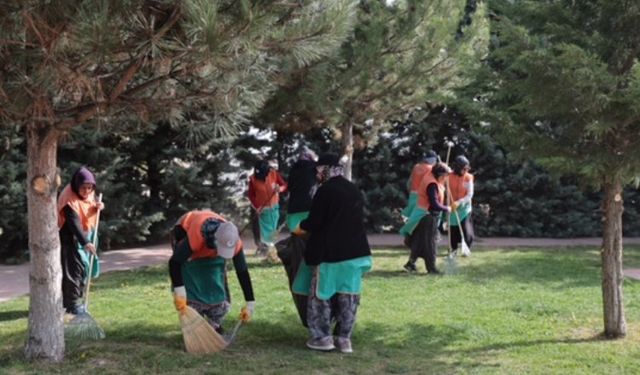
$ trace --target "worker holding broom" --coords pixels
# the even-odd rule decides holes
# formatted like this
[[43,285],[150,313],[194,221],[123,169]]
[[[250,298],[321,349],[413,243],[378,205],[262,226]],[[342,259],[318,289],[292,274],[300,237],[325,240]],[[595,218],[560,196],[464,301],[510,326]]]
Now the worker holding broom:
[[450,216],[451,246],[452,251],[456,251],[459,245],[463,240],[470,249],[474,236],[474,231],[471,214],[472,212],[472,198],[474,194],[474,176],[469,172],[470,168],[470,161],[463,155],[459,155],[454,159],[452,164],[453,172],[449,177],[449,186],[451,197],[457,208]]
[[402,211],[402,217],[409,218],[415,208],[418,196],[418,191],[420,183],[425,175],[430,172],[432,168],[438,161],[438,155],[432,150],[428,150],[419,162],[414,165],[409,179],[407,182],[407,187],[409,191],[409,195],[406,207]]
[[430,172],[424,176],[419,186],[416,207],[405,225],[400,229],[400,233],[405,236],[405,244],[409,244],[411,252],[408,262],[403,267],[409,272],[417,272],[415,263],[418,257],[424,258],[427,271],[430,275],[436,275],[440,273],[436,266],[436,252],[438,219],[442,211],[449,212],[455,209],[455,202],[452,206],[444,205],[445,180],[452,170],[444,163],[440,162],[435,165]]
[[[317,178],[320,185],[313,198],[309,215],[294,232],[297,235],[310,234],[304,254],[304,264],[298,271],[293,287],[295,293],[309,295],[307,302],[307,321],[310,337],[306,344],[309,349],[327,351],[337,348],[344,353],[352,353],[351,337],[356,319],[356,314],[360,299],[362,274],[370,269],[372,264],[371,253],[364,227],[364,200],[361,192],[354,184],[342,176],[344,170],[337,154],[327,154],[320,156],[317,165]],[[335,325],[332,333],[331,326],[334,321]]]
[[207,318],[209,323],[218,333],[222,333],[222,321],[230,309],[231,300],[227,283],[226,260],[232,259],[236,274],[243,292],[246,305],[241,309],[240,320],[247,322],[253,314],[255,303],[251,280],[246,261],[242,243],[236,226],[213,211],[204,210],[202,211],[191,211],[185,214],[178,220],[171,233],[171,241],[173,253],[169,261],[169,270],[176,309],[182,314],[188,305]]
[[[99,273],[99,264],[96,258],[93,262],[93,266],[89,267],[90,255],[96,255],[95,239],[97,235],[97,222],[98,212],[104,208],[104,204],[95,200],[96,180],[92,172],[87,168],[83,166],[74,173],[69,184],[65,186],[58,199],[57,204],[59,233],[61,246],[62,278],[62,286],[63,306],[67,314],[79,315],[85,313],[83,300],[84,296],[85,284],[89,277],[97,277]],[[87,274],[90,267],[91,275]]]
[[265,160],[259,160],[255,165],[253,174],[249,179],[248,196],[251,203],[252,211],[252,229],[257,248],[256,254],[261,255],[266,255],[277,239],[277,234],[279,215],[279,194],[284,193],[287,189],[287,184],[279,173]]

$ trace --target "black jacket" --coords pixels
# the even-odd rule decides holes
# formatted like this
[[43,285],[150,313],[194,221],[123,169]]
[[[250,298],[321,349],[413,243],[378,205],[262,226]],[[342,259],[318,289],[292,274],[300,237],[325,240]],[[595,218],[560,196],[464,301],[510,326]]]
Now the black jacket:
[[313,199],[312,206],[308,218],[301,222],[300,227],[310,233],[304,257],[307,264],[312,265],[342,261],[370,255],[371,253],[364,227],[363,196],[357,187],[341,175],[330,179],[320,186]]
[[289,199],[287,213],[309,212],[312,202],[311,190],[316,182],[316,164],[314,161],[306,160],[298,160],[292,167],[289,174],[288,181]]

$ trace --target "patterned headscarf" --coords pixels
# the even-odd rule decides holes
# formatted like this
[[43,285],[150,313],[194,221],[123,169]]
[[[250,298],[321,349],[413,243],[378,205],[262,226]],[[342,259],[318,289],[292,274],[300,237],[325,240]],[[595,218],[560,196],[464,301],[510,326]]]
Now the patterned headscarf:
[[344,174],[344,168],[340,161],[340,157],[336,154],[328,153],[320,156],[317,163],[317,169],[319,173],[319,183],[321,184],[334,177],[341,176]]
[[301,151],[299,155],[299,160],[301,160],[316,161],[318,157],[317,156],[315,152],[306,146],[304,146]]

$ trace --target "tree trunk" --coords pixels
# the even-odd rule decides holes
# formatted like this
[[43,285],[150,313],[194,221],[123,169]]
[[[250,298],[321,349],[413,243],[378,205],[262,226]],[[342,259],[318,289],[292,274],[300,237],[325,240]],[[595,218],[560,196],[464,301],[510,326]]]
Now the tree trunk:
[[603,247],[601,252],[602,262],[602,285],[605,334],[607,338],[620,338],[626,336],[627,330],[624,311],[623,298],[623,278],[622,257],[623,253],[622,238],[622,215],[623,211],[622,188],[620,178],[616,177],[612,180],[605,182],[603,207],[604,211],[603,230]]
[[344,166],[344,177],[351,181],[352,179],[353,153],[353,124],[349,122],[342,125],[342,140],[341,140],[343,152],[347,157],[347,160]]
[[28,335],[25,348],[25,356],[30,360],[40,360],[59,362],[63,360],[65,350],[61,293],[62,272],[61,268],[60,245],[57,222],[57,190],[59,186],[59,177],[57,173],[57,132],[47,125],[30,124],[27,128],[27,155],[28,159],[27,178],[28,228],[30,259],[30,300],[28,324]]

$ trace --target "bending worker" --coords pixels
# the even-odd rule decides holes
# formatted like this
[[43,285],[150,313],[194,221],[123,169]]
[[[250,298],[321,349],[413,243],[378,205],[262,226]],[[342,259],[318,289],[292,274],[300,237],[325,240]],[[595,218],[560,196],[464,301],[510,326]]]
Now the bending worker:
[[205,210],[203,211],[190,211],[180,218],[172,230],[172,245],[173,253],[169,261],[169,270],[176,309],[182,313],[188,304],[205,317],[216,331],[222,333],[222,321],[230,309],[231,300],[227,283],[226,260],[232,259],[236,274],[243,292],[246,304],[241,311],[240,319],[247,322],[253,314],[255,303],[251,280],[237,227],[213,211]]

